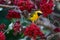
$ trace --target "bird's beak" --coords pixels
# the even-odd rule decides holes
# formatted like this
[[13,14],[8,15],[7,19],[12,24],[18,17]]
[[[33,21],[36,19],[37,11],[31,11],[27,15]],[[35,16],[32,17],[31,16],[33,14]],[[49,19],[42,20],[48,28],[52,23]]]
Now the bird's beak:
[[40,15],[41,14],[44,12],[40,11]]

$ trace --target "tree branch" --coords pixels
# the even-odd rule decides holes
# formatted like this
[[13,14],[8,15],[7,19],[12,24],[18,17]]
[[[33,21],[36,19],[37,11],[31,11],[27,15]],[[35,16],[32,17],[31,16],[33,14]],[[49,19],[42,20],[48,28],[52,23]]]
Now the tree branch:
[[12,5],[14,6],[8,5],[0,4],[0,7],[4,7],[11,8],[17,8],[19,7]]
[[46,38],[48,39],[46,40],[51,40],[51,38],[52,38],[56,35],[60,35],[60,32],[57,33],[53,34],[52,34]]

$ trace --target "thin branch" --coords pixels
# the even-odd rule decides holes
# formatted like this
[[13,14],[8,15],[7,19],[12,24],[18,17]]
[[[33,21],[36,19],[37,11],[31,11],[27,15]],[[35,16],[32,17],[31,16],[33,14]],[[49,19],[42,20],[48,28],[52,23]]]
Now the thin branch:
[[60,17],[60,14],[56,13],[55,13],[50,14],[56,16]]
[[13,6],[9,5],[0,4],[0,7],[4,7],[13,8],[17,8],[17,6]]
[[56,35],[60,35],[60,32],[57,33],[53,34],[52,34],[46,38],[48,39],[46,40],[51,40],[51,38],[52,38]]
[[22,13],[22,12],[19,8],[18,6],[12,5],[13,6],[9,5],[6,5],[0,4],[0,7],[10,8],[14,8],[14,10],[20,13]]
[[[46,18],[41,17],[44,19],[40,20],[42,18],[40,17],[40,19],[36,21],[36,24],[41,25],[47,28],[48,29],[53,32],[54,27],[55,28],[55,25],[53,25],[52,23],[50,23],[50,20]],[[45,22],[48,23],[49,25],[44,24]],[[47,19],[47,20],[45,20],[45,19]],[[46,21],[44,22],[44,21]],[[44,20],[44,21],[43,20]],[[47,22],[48,21],[48,22]]]

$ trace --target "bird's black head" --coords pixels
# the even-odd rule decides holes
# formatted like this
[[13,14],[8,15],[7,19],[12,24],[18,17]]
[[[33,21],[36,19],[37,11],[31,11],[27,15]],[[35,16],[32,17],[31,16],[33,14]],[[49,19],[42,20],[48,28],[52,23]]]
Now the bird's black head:
[[39,17],[41,15],[43,15],[41,13],[37,13]]

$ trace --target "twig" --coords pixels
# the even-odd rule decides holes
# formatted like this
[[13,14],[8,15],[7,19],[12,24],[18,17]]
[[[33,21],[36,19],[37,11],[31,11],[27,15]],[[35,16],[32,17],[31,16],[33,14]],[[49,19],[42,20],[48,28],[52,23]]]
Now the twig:
[[[50,24],[50,20],[46,18],[47,20],[45,20],[45,22],[43,21],[45,18],[41,20],[39,19],[36,23],[36,24],[41,25],[52,31],[53,31],[53,29],[55,28],[55,24],[54,26],[51,22]],[[47,21],[49,22],[49,25],[45,25],[44,23]],[[44,17],[39,17],[42,18]]]
[[18,6],[12,5],[13,6],[9,5],[6,5],[0,4],[0,7],[12,8],[14,8],[14,10],[20,13],[22,13],[22,12],[19,8]]
[[19,7],[12,5],[14,6],[8,5],[0,4],[0,7],[4,7],[13,8],[17,8]]
[[59,32],[55,34],[51,34],[51,35],[47,37],[47,40],[49,40],[55,36],[56,35],[60,35],[60,32]]
[[55,13],[50,14],[56,16],[60,17],[60,14],[56,13]]

